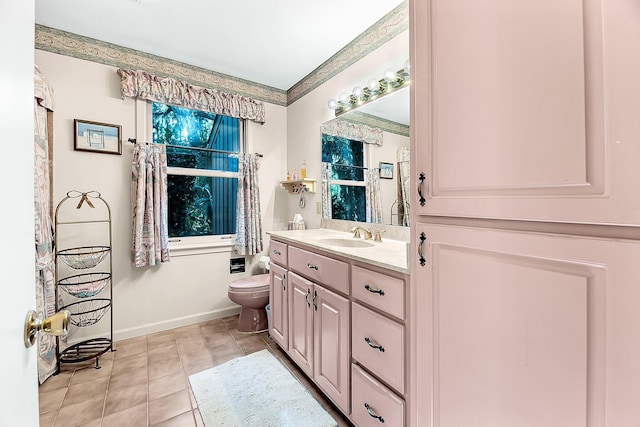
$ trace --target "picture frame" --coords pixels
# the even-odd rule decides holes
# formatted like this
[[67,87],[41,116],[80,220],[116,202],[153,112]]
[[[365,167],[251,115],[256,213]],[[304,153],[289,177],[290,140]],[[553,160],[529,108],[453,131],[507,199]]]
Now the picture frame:
[[121,125],[111,124],[78,119],[74,119],[74,150],[79,151],[93,152],[120,155],[122,154],[122,129]]
[[381,162],[379,163],[380,177],[380,178],[385,179],[393,179],[393,166],[395,166],[391,163]]

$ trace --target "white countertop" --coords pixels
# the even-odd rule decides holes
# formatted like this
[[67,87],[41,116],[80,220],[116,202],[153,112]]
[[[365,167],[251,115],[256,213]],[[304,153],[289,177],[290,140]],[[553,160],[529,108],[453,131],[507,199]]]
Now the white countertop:
[[396,271],[407,274],[409,273],[408,254],[408,242],[382,238],[382,242],[376,242],[372,240],[367,240],[372,246],[358,247],[338,246],[326,243],[326,239],[334,238],[343,239],[354,239],[353,234],[330,229],[321,229],[316,229],[273,231],[266,232],[271,236],[282,241],[301,244],[319,249],[329,253],[346,257]]

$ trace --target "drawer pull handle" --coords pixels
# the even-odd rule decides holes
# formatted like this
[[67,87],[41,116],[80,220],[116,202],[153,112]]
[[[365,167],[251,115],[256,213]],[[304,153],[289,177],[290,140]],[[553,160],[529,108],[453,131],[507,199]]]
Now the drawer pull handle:
[[426,236],[424,232],[421,232],[420,235],[419,240],[420,238],[420,243],[418,244],[418,248],[419,262],[421,266],[425,266],[426,262],[426,259],[424,258],[423,251],[423,247],[426,240]]
[[309,288],[308,287],[307,292],[305,296],[306,303],[309,308],[310,308],[311,304],[309,298],[311,292]]
[[385,352],[385,350],[383,346],[374,344],[368,337],[365,337],[364,340],[371,348],[379,350],[381,352]]
[[381,423],[384,423],[384,421],[383,417],[374,413],[369,405],[365,401],[364,406],[369,414],[372,418],[379,419],[377,420]]
[[314,270],[318,271],[318,266],[310,263],[307,263],[307,267],[310,269],[314,269]]
[[425,174],[422,171],[419,175],[419,182],[417,191],[418,191],[419,198],[419,202],[421,206],[424,206],[426,201],[425,197],[423,195],[423,185],[426,178]]
[[380,289],[381,290],[374,289],[369,285],[368,284],[364,286],[365,289],[372,293],[376,293],[380,295],[380,296],[384,296],[385,294],[385,292],[384,291]]
[[279,251],[275,249],[273,251],[274,254],[279,256],[283,254]]

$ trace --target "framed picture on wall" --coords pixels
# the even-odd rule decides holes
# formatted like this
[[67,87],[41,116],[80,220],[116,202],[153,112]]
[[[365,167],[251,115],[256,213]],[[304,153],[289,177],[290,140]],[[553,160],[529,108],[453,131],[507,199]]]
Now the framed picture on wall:
[[122,151],[121,126],[117,125],[97,122],[74,119],[74,149],[77,151],[86,151],[120,155]]
[[380,174],[380,178],[387,179],[393,179],[393,164],[391,163],[380,162],[379,164]]

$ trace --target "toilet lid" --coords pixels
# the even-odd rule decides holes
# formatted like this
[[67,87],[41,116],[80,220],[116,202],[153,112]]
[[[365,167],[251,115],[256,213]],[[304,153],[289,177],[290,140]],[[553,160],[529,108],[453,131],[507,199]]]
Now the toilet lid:
[[253,292],[258,291],[269,290],[270,279],[269,274],[262,274],[241,279],[234,281],[230,283],[229,288],[235,291],[240,291]]

